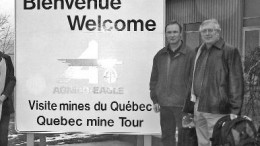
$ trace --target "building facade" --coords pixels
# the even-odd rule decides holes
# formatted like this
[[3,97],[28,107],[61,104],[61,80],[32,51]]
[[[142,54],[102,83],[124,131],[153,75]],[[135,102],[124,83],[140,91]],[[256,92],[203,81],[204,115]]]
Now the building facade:
[[184,28],[183,37],[184,42],[189,46],[193,48],[197,47],[201,42],[200,35],[198,31],[200,25],[204,20],[212,18],[216,18],[219,22],[221,26],[222,30],[221,35],[226,42],[238,48],[240,52],[242,58],[245,75],[246,90],[243,111],[247,115],[252,116],[254,121],[256,125],[260,125],[260,56],[260,0],[165,0],[165,15],[166,23],[172,20],[176,20],[183,24]]
[[221,26],[222,30],[222,38],[230,44],[236,46],[239,50],[244,60],[245,55],[250,52],[251,49],[254,48],[260,44],[259,34],[260,34],[260,0],[166,0],[166,23],[173,19],[178,21],[182,23],[184,27],[184,39],[187,45],[194,47],[198,45],[201,41],[199,36],[198,29],[202,21],[212,18],[216,18],[219,22]]

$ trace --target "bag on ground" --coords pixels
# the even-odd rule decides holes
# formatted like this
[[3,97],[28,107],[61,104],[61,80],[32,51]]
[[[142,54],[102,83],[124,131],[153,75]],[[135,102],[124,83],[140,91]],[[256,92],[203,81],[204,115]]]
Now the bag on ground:
[[260,146],[260,145],[257,141],[257,132],[255,127],[252,121],[247,117],[238,116],[238,117],[232,120],[230,119],[230,115],[226,115],[218,120],[214,127],[213,132],[212,139],[211,137],[212,145],[213,146]]
[[196,131],[193,119],[193,115],[191,114],[187,114],[187,115],[183,117],[182,122],[182,127],[179,131],[179,136],[180,134],[178,141],[178,145],[183,146],[198,146]]

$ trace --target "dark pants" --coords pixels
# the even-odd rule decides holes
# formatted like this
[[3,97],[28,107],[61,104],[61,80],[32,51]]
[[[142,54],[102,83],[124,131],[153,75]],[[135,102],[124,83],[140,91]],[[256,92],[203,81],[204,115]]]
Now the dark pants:
[[9,124],[10,118],[10,114],[2,114],[1,120],[0,123],[0,146],[8,146],[8,134]]
[[[178,130],[180,130],[182,126],[182,119],[183,115],[182,108],[180,107],[165,106],[161,106],[160,109],[160,120],[162,135],[162,142],[164,146],[176,146],[176,137],[175,139],[176,125],[178,128]],[[179,146],[180,146],[180,144],[178,144]],[[179,143],[179,141],[177,142]],[[179,132],[180,134],[180,131]]]

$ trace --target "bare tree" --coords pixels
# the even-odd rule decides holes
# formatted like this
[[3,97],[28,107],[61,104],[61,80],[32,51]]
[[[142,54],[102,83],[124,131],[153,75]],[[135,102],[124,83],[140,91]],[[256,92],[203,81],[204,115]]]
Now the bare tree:
[[245,115],[250,116],[254,121],[257,127],[260,125],[260,46],[256,46],[249,54],[245,56],[245,63],[244,61],[245,69],[244,67],[245,74],[245,94],[244,107],[243,105],[244,111],[243,109]]
[[9,18],[8,20],[9,16],[7,15],[1,15],[0,13],[0,51],[1,51],[7,54],[12,55],[13,55],[14,51],[14,32],[12,28],[10,23],[9,22]]

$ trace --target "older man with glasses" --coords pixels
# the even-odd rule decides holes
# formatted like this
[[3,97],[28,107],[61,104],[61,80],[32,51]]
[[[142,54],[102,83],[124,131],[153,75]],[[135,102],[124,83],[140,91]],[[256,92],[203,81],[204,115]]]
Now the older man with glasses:
[[198,141],[199,146],[210,146],[210,139],[212,135],[214,126],[217,121],[222,117],[228,114],[232,117],[236,115],[240,114],[242,105],[244,90],[242,65],[240,55],[237,49],[230,45],[224,42],[224,40],[220,37],[221,29],[219,24],[216,19],[210,19],[204,21],[201,25],[199,29],[203,42],[196,50],[194,58],[194,66],[192,75],[191,96],[189,100],[195,102],[194,111],[194,119]]

